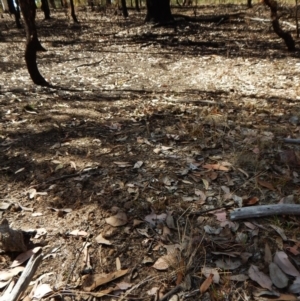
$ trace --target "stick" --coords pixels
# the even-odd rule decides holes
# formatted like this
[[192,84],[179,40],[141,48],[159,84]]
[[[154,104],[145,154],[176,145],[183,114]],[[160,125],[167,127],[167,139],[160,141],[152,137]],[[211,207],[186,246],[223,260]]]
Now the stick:
[[230,213],[230,219],[233,220],[252,218],[275,215],[300,215],[300,205],[292,204],[279,204],[275,205],[264,205],[247,207],[236,209]]
[[284,137],[283,142],[287,143],[296,144],[300,144],[300,139],[285,138]]
[[18,281],[12,291],[10,295],[3,298],[1,301],[17,301],[21,295],[27,288],[39,265],[43,258],[41,251],[34,254],[33,255],[30,259],[22,273]]

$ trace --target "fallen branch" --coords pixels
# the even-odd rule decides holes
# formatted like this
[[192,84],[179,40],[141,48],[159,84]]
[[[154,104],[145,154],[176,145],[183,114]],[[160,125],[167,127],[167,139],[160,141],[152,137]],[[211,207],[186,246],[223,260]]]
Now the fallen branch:
[[[270,20],[269,19],[265,19],[256,17],[245,17],[245,19],[256,22],[266,23],[270,23]],[[290,26],[291,28],[295,29],[296,27],[297,26],[287,21],[282,21],[281,23],[284,25]]]
[[14,301],[18,300],[22,293],[24,293],[28,286],[38,267],[41,262],[43,257],[41,251],[34,254],[33,255],[30,259],[22,273],[18,281],[10,294],[10,295],[4,297],[1,301]]
[[183,21],[194,22],[206,22],[217,23],[229,20],[231,20],[234,18],[243,18],[245,14],[242,11],[241,13],[237,13],[221,15],[209,16],[193,17],[185,15],[179,14],[173,14],[173,16],[177,22],[181,19],[185,20]]
[[233,220],[252,218],[263,217],[263,216],[282,215],[300,215],[300,205],[292,204],[278,204],[276,205],[265,205],[246,207],[233,210],[235,211],[230,212],[230,219]]

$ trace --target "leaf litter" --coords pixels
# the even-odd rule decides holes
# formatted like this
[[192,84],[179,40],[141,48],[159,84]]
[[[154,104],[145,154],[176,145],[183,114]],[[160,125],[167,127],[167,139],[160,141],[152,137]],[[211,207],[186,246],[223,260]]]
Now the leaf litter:
[[[141,22],[142,16],[134,13],[126,20],[112,14],[78,12],[82,21],[80,34],[65,23],[64,13],[56,10],[56,19],[43,24],[39,10],[37,21],[42,42],[47,33],[48,53],[40,56],[42,72],[52,81],[54,87],[46,88],[32,86],[23,62],[24,45],[14,28],[2,30],[3,22],[10,22],[6,15],[0,23],[2,33],[11,43],[1,43],[4,60],[11,63],[2,70],[0,126],[0,180],[1,215],[9,220],[11,227],[25,231],[24,240],[30,251],[33,246],[43,245],[44,259],[36,275],[37,279],[55,270],[60,277],[44,277],[35,296],[40,298],[67,284],[103,296],[122,290],[130,297],[140,297],[146,292],[159,296],[181,286],[183,296],[188,297],[190,292],[198,291],[194,298],[198,300],[201,291],[206,296],[212,296],[216,290],[224,299],[237,300],[236,293],[242,290],[246,296],[269,296],[276,300],[293,300],[300,291],[299,271],[298,220],[291,216],[254,219],[232,223],[227,217],[232,208],[262,204],[297,203],[299,179],[299,151],[297,146],[283,143],[283,138],[299,138],[297,103],[299,99],[298,76],[300,66],[298,60],[287,52],[272,31],[268,31],[263,23],[255,21],[219,24],[216,32],[213,23],[181,23],[176,34],[171,28],[154,28]],[[9,286],[7,292],[15,285],[9,279],[20,273],[30,256],[4,253],[1,261],[2,288]],[[229,12],[234,7],[210,6],[200,9],[203,14]],[[248,14],[263,14],[269,21],[269,11],[260,5],[260,13],[249,10]],[[195,48],[184,45],[184,38],[192,45],[200,39],[204,44]],[[216,48],[209,46],[211,39],[223,45]],[[33,217],[37,234],[30,234]],[[255,288],[265,288],[255,295],[248,284]],[[12,261],[19,266],[7,270]],[[80,283],[78,275],[84,275],[85,281]],[[245,25],[252,34],[245,36]],[[57,23],[61,28],[61,33],[56,31]],[[50,252],[59,244],[60,250]],[[231,44],[233,37],[238,44]],[[18,76],[13,72],[18,67]],[[81,247],[87,242],[92,245]]]

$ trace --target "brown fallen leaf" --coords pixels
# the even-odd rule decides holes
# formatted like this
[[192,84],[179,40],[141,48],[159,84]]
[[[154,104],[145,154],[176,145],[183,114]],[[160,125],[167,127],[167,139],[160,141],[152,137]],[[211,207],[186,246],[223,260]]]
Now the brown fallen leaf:
[[265,263],[270,264],[272,261],[272,254],[269,246],[267,242],[265,244],[264,254],[265,252],[264,257],[264,259]]
[[178,260],[177,258],[178,252],[176,249],[175,251],[169,254],[162,256],[156,261],[152,267],[158,270],[165,270],[169,268],[171,266],[178,266]]
[[260,200],[256,197],[253,197],[243,200],[243,206],[251,206],[257,204],[259,201]]
[[107,245],[111,245],[112,243],[108,240],[103,237],[102,233],[100,233],[95,239],[97,243]]
[[268,189],[274,191],[276,190],[272,184],[273,183],[266,182],[268,181],[259,180],[257,181],[259,185]]
[[176,286],[180,284],[180,282],[181,284],[184,277],[185,266],[184,261],[182,258],[179,264],[179,269],[178,267],[177,273]]
[[213,280],[214,274],[210,274],[202,284],[201,283],[200,289],[200,293],[202,294],[207,291],[211,284],[212,284]]
[[106,223],[114,227],[118,227],[127,224],[127,215],[123,212],[119,212],[115,215],[105,219]]
[[89,292],[93,290],[99,286],[107,283],[125,275],[128,271],[130,269],[125,269],[127,270],[120,270],[106,274],[102,274],[86,275],[86,277],[84,277],[83,288],[84,291]]

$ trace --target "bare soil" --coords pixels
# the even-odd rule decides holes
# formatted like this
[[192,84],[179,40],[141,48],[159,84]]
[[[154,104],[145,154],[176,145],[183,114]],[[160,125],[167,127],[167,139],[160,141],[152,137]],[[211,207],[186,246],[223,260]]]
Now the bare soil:
[[[33,85],[28,75],[24,61],[25,30],[15,30],[13,20],[6,14],[0,20],[0,85],[0,198],[2,203],[10,203],[9,208],[1,211],[2,219],[6,218],[14,229],[30,230],[44,228],[47,233],[37,238],[32,237],[28,248],[42,245],[44,253],[53,255],[43,260],[34,278],[50,272],[42,281],[56,291],[57,299],[64,288],[69,288],[78,300],[88,298],[82,278],[84,274],[110,273],[120,269],[130,269],[124,277],[93,289],[94,293],[113,287],[106,298],[157,299],[181,284],[178,294],[179,298],[193,300],[252,300],[260,285],[252,280],[233,281],[229,275],[247,275],[252,264],[268,275],[268,262],[264,259],[266,242],[273,253],[281,250],[287,252],[294,265],[299,270],[300,257],[287,251],[299,238],[299,218],[293,216],[257,218],[233,222],[229,219],[229,212],[240,206],[292,202],[299,205],[299,173],[300,161],[299,145],[283,143],[283,138],[299,138],[300,63],[299,50],[290,54],[270,26],[268,9],[261,6],[248,10],[239,5],[197,8],[196,15],[211,15],[241,12],[245,15],[218,24],[210,22],[188,22],[178,18],[177,27],[157,27],[143,22],[144,14],[131,11],[128,20],[114,14],[114,10],[96,12],[78,11],[79,25],[70,24],[63,11],[52,12],[53,19],[45,22],[38,12],[37,23],[40,40],[48,52],[39,54],[39,69],[53,87],[38,87]],[[201,271],[203,267],[217,268],[222,280],[211,285],[206,293],[200,294],[199,288],[205,277]],[[174,253],[176,248],[180,249],[176,262],[167,262],[168,268],[161,271],[152,265],[162,256]],[[1,269],[8,268],[18,253],[4,252],[1,256]],[[287,11],[281,20],[285,29],[295,34],[294,22]],[[125,213],[124,223],[116,228],[108,218],[119,212]],[[211,210],[223,207],[227,213],[226,220]],[[90,266],[81,249],[89,243]],[[284,231],[288,239],[284,239],[269,225],[275,225]],[[95,239],[100,233],[112,244],[98,243]],[[174,13],[194,15],[196,11],[173,9]],[[271,291],[278,295],[288,292],[288,288],[278,289],[273,286]],[[114,286],[122,281],[132,286],[123,290]],[[87,231],[87,236],[73,236],[73,230]],[[237,268],[230,265],[237,259],[242,263]],[[212,233],[205,225],[221,230]],[[219,260],[229,264],[222,268]],[[289,276],[289,286],[295,278]]]

